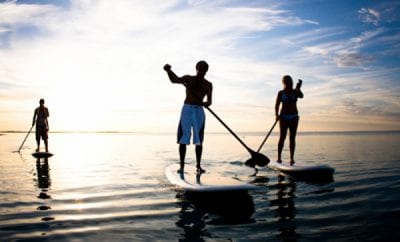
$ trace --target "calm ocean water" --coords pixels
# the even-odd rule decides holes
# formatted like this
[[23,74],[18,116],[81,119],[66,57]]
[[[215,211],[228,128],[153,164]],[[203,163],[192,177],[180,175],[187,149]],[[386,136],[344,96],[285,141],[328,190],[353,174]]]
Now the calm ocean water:
[[[216,172],[258,185],[257,189],[246,194],[227,196],[190,197],[175,190],[164,176],[165,167],[177,161],[178,153],[174,135],[129,134],[63,133],[50,134],[50,149],[55,155],[49,159],[38,161],[30,155],[36,146],[31,135],[21,153],[15,153],[26,134],[7,133],[0,135],[0,241],[253,241],[400,241],[400,132],[386,133],[355,133],[303,134],[298,137],[296,157],[299,163],[310,164],[327,164],[335,168],[334,181],[314,182],[292,179],[267,168],[262,168],[252,177],[252,170],[241,165],[250,156],[231,135],[206,134],[202,166],[210,172]],[[276,160],[277,136],[272,135],[261,152]],[[256,149],[264,137],[263,135],[241,136],[248,145]],[[188,146],[187,163],[194,163],[194,148]],[[284,150],[285,160],[289,151]]]

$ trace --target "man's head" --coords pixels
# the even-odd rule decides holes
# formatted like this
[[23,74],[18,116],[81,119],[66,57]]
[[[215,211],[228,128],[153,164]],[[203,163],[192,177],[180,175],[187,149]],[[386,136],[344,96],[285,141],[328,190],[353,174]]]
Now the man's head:
[[207,72],[209,67],[207,63],[203,60],[201,61],[199,61],[196,65],[197,74],[203,76],[205,76],[206,72]]
[[45,101],[42,97],[39,102],[40,105],[44,105]]

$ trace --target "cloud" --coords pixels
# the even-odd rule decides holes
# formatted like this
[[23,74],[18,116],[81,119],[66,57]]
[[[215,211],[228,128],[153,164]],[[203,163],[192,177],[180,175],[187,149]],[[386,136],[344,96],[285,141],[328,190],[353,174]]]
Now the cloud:
[[4,27],[0,27],[0,36],[3,32],[4,33],[11,31],[9,29]]
[[[89,123],[81,123],[83,129],[90,127],[90,119],[105,120],[124,112],[125,123],[118,119],[119,129],[159,127],[159,120],[156,113],[148,111],[156,109],[165,112],[165,120],[173,119],[177,115],[175,111],[177,104],[182,102],[184,92],[181,87],[171,85],[161,67],[167,62],[171,63],[178,75],[194,74],[194,64],[200,59],[206,59],[210,64],[209,79],[215,83],[215,105],[224,108],[229,112],[232,102],[239,103],[236,109],[246,112],[255,112],[246,106],[260,102],[255,98],[260,96],[260,81],[272,71],[262,67],[265,63],[246,57],[241,57],[236,51],[235,46],[242,37],[250,33],[265,32],[280,26],[292,26],[310,23],[286,11],[266,6],[254,6],[243,4],[228,4],[224,1],[193,1],[188,4],[184,1],[127,1],[123,0],[109,1],[83,1],[73,0],[67,8],[42,4],[21,4],[16,1],[10,1],[0,5],[5,14],[0,17],[0,27],[5,28],[4,32],[18,30],[22,26],[35,28],[39,31],[25,33],[23,28],[19,34],[7,39],[10,43],[4,48],[0,48],[0,64],[4,71],[0,72],[1,82],[23,87],[30,92],[28,102],[36,103],[38,97],[45,97],[52,109],[55,128],[72,124],[67,122],[73,116],[86,115],[90,109],[91,118],[84,118]],[[6,87],[2,96],[9,98],[17,93],[27,93],[21,90]],[[104,118],[104,110],[107,110],[108,116]],[[14,103],[14,107],[18,109],[22,107]],[[279,64],[274,71],[279,71]]]
[[347,67],[358,66],[362,66],[373,61],[375,59],[371,56],[368,56],[357,53],[348,53],[344,54],[339,54],[334,57],[334,60],[337,66],[340,67]]
[[314,54],[319,55],[325,56],[329,54],[329,53],[328,49],[324,48],[323,48],[320,46],[310,46],[308,47],[304,47],[304,49],[305,51],[310,53],[314,55]]
[[376,120],[377,119],[385,119],[393,121],[397,121],[400,117],[399,104],[394,104],[385,100],[381,99],[375,99],[375,95],[373,98],[363,102],[359,100],[352,98],[346,98],[342,100],[340,104],[336,108],[336,112],[340,115],[346,115],[355,116],[364,119]]
[[370,8],[362,8],[358,11],[359,15],[359,16],[362,21],[362,22],[374,25],[374,26],[378,26],[380,21],[381,15],[377,10]]
[[[303,51],[312,55],[317,55],[330,60],[338,67],[360,67],[364,68],[365,65],[371,63],[377,59],[373,54],[367,54],[369,48],[377,46],[384,40],[381,39],[386,39],[389,37],[384,37],[386,31],[382,28],[378,28],[371,31],[365,31],[358,35],[353,37],[346,36],[337,40],[327,39],[326,41],[322,41],[316,45],[307,45],[307,42],[303,42],[304,47],[301,47]],[[330,37],[334,38],[343,34],[340,32],[336,35]]]
[[39,20],[45,16],[52,13],[59,8],[52,5],[44,4],[39,5],[33,4],[23,4],[17,3],[17,0],[13,0],[11,1],[7,1],[0,3],[0,27],[4,29],[8,29],[7,26],[14,26],[18,24],[24,24],[31,25],[38,24],[37,20]]

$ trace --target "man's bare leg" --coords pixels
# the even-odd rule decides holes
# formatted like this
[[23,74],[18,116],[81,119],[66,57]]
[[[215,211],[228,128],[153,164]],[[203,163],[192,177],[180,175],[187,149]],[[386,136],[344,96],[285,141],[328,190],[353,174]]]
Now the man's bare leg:
[[201,163],[202,151],[202,145],[196,145],[195,150],[196,156],[196,160],[197,166],[196,164],[197,172],[199,173],[203,173],[205,172],[204,168],[203,170],[200,164]]
[[186,145],[184,144],[180,144],[179,147],[180,164],[180,170],[179,168],[178,172],[181,173],[184,171],[185,158],[186,154]]
[[46,139],[44,140],[45,148],[46,152],[48,152],[48,140]]

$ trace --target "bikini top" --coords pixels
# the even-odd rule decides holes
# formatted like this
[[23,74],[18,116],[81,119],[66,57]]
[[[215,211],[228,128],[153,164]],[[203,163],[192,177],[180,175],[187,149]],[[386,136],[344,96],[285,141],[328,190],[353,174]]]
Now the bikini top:
[[296,102],[298,97],[296,92],[292,92],[292,94],[291,95],[287,95],[285,91],[282,91],[281,100],[283,102]]

